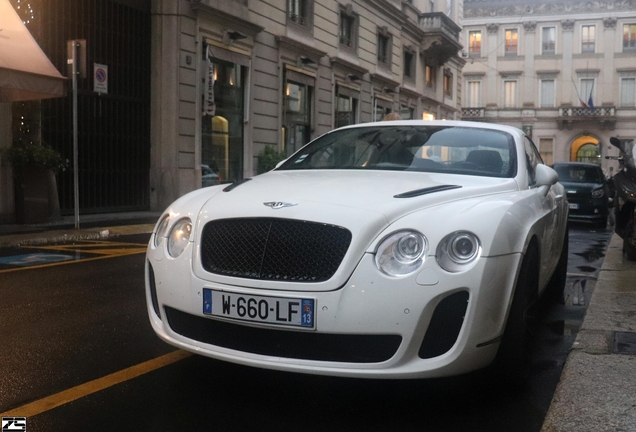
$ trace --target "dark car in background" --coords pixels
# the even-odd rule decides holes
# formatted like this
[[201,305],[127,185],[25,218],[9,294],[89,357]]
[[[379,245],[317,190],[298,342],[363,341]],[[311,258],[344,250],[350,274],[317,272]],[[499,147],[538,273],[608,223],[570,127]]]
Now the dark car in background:
[[207,187],[221,184],[220,183],[220,179],[217,173],[208,165],[203,164],[201,165],[202,175],[202,187]]
[[559,176],[559,181],[565,188],[569,205],[569,220],[580,222],[589,222],[597,224],[604,227],[607,225],[609,210],[610,189],[600,166],[595,164],[576,162],[567,162],[565,163],[555,163],[553,167],[557,172]]

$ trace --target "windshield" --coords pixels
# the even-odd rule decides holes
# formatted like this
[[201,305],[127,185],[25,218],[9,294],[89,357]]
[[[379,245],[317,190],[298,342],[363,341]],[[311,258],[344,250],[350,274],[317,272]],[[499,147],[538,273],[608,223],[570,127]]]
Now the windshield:
[[554,167],[559,176],[559,181],[562,182],[587,183],[596,183],[598,184],[603,183],[604,178],[600,167],[591,166],[569,165],[561,165],[557,164]]
[[516,155],[513,137],[508,133],[487,129],[447,126],[386,126],[375,125],[334,131],[314,140],[295,154],[281,166],[278,170],[338,169],[409,171],[450,173],[498,177],[513,177],[516,172]]
[[624,161],[627,166],[632,170],[636,170],[636,141],[632,140],[625,143],[624,146],[625,159]]

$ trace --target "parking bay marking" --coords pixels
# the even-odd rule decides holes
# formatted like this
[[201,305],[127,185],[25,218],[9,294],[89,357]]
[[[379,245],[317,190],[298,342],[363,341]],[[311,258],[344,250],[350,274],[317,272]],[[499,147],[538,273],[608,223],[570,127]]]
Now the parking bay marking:
[[37,415],[89,395],[140,376],[194,355],[189,352],[181,350],[177,350],[170,353],[133,366],[71,388],[13,409],[0,413],[0,416],[18,416],[29,417]]
[[[14,268],[0,270],[0,273],[4,273],[28,269],[48,267],[59,265],[76,263],[120,256],[132,255],[146,252],[146,245],[137,243],[91,241],[84,241],[79,243],[50,246],[28,246],[23,248],[45,251],[31,254],[24,254],[4,257],[0,257],[0,264],[11,265],[16,267]],[[81,259],[76,256],[80,254],[93,254],[99,256],[95,256]],[[55,252],[74,252],[75,256]]]

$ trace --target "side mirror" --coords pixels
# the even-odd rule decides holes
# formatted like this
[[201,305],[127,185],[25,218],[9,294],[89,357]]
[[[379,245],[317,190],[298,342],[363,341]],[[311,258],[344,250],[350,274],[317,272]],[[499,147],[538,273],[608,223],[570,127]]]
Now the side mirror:
[[621,143],[619,139],[615,137],[611,137],[610,139],[610,143],[614,146],[620,149],[621,149]]
[[557,183],[558,179],[558,173],[554,169],[547,166],[543,164],[538,164],[536,168],[536,174],[535,172],[536,180],[536,184],[539,186],[551,186]]

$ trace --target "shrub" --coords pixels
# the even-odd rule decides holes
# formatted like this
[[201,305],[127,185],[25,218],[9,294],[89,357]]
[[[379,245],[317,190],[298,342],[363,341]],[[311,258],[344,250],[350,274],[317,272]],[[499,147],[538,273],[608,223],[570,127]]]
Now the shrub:
[[264,150],[257,156],[258,160],[258,174],[260,174],[274,169],[279,162],[287,158],[286,154],[284,152],[276,150],[275,146],[266,146]]
[[59,152],[47,146],[30,143],[26,144],[16,143],[11,148],[7,149],[4,153],[15,168],[20,169],[27,167],[31,167],[47,169],[51,169],[55,172],[66,169],[69,163],[68,159],[64,159]]

